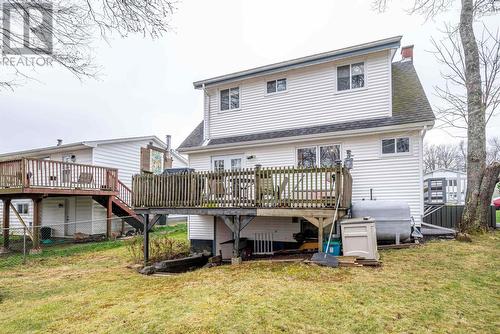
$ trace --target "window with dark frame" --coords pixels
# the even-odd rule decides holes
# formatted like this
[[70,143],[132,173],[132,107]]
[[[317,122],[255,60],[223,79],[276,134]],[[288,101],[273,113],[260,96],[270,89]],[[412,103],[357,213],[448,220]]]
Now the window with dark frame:
[[410,150],[410,142],[408,137],[401,137],[399,138],[382,139],[382,154],[408,153]]
[[337,91],[343,91],[353,89],[361,88],[365,86],[365,77],[364,62],[360,62],[347,65],[337,67]]
[[235,87],[233,88],[225,89],[220,91],[220,110],[223,111],[227,110],[238,109],[240,106],[240,100],[239,87]]
[[336,161],[340,159],[340,145],[329,145],[315,146],[297,149],[297,163],[298,167],[307,168],[318,167],[318,160],[319,162],[319,167],[330,167],[334,166]]
[[286,91],[287,87],[287,83],[286,78],[281,79],[273,80],[267,82],[267,93],[270,94],[278,92]]

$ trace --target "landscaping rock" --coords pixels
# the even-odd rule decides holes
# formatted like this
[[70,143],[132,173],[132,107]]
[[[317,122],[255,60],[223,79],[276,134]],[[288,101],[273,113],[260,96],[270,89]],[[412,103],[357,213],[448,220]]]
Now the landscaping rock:
[[456,237],[457,240],[463,242],[472,242],[472,238],[468,234],[464,233],[458,233]]
[[154,274],[156,270],[154,266],[147,266],[145,267],[139,271],[142,274],[146,275],[150,275]]

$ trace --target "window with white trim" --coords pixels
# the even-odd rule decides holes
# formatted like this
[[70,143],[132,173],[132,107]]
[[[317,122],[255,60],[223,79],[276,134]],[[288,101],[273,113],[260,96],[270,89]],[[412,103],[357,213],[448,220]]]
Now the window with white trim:
[[230,170],[232,171],[239,170],[244,167],[243,166],[243,158],[240,156],[220,156],[216,157],[212,157],[213,164],[213,170],[218,172],[226,170]]
[[297,148],[297,163],[298,167],[304,168],[321,167],[330,167],[334,166],[336,161],[341,159],[340,154],[341,146],[337,144],[335,145],[324,145],[307,147]]
[[270,94],[278,92],[286,91],[287,87],[287,79],[285,78],[281,79],[280,79],[269,81],[267,83],[267,93]]
[[234,87],[232,88],[224,89],[220,91],[220,110],[222,111],[236,109],[240,108],[240,96],[239,87]]
[[26,203],[20,203],[22,204],[17,204],[17,210],[19,214],[28,214],[29,212],[29,205]]
[[341,91],[353,89],[361,88],[365,86],[365,75],[364,62],[360,62],[347,65],[337,67],[337,91]]
[[399,138],[394,138],[382,139],[382,154],[391,154],[408,153],[410,150],[410,141],[409,137],[397,137]]

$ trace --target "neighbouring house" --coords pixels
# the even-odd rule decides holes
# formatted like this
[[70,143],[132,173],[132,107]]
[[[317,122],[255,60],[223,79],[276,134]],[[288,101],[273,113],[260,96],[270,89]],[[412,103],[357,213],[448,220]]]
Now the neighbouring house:
[[96,234],[121,232],[131,226],[137,229],[142,229],[142,219],[131,210],[131,190],[132,176],[139,173],[162,173],[165,168],[187,166],[187,159],[170,147],[170,136],[166,137],[166,143],[154,136],[89,141],[67,144],[63,144],[61,140],[54,146],[29,150],[0,154],[0,199],[3,203],[0,208],[4,226],[13,229],[27,227],[31,230],[35,227],[50,226],[54,237],[72,237],[75,233]]
[[424,175],[424,183],[423,187],[424,195],[424,202],[426,205],[447,204],[456,204],[461,205],[465,204],[465,200],[467,184],[467,174],[464,172],[446,169],[436,169],[436,170],[429,172]]
[[[243,243],[252,247],[255,254],[294,246],[298,235],[305,237],[315,234],[321,245],[328,226],[335,218],[335,207],[342,208],[340,216],[347,213],[352,201],[395,200],[408,202],[416,223],[420,224],[423,211],[423,139],[427,130],[433,126],[435,118],[413,64],[413,45],[401,48],[402,60],[394,61],[402,37],[390,38],[220,76],[195,82],[194,88],[199,89],[204,98],[203,120],[181,144],[178,151],[188,156],[189,167],[197,171],[183,178],[174,178],[152,181],[145,178],[137,180],[134,206],[138,212],[149,214],[189,214],[189,238],[194,248],[208,249],[226,258],[239,253]],[[188,194],[181,189],[190,189],[191,196],[183,201],[176,198]],[[154,191],[161,195],[148,198]]]

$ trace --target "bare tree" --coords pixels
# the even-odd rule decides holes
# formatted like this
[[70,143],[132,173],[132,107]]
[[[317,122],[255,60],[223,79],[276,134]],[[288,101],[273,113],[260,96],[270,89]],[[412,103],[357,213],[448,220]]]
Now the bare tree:
[[[458,30],[446,25],[445,34],[445,38],[439,41],[432,39],[434,47],[434,53],[438,62],[444,66],[446,70],[441,72],[442,76],[446,82],[445,87],[434,86],[436,94],[443,102],[443,106],[437,106],[438,117],[443,123],[445,127],[452,127],[466,130],[468,125],[468,116],[464,54]],[[481,35],[477,40],[479,55],[481,75],[482,95],[482,103],[485,109],[486,124],[495,115],[499,113],[500,97],[500,35],[498,29],[494,34],[483,24]]]
[[500,161],[500,137],[492,137],[488,139],[488,141],[487,160],[488,164],[491,164],[496,161]]
[[[8,18],[4,16],[0,25],[0,38],[9,43],[2,48],[3,55],[19,57],[27,54],[48,58],[50,62],[61,66],[72,73],[80,79],[97,76],[100,69],[93,59],[93,49],[97,40],[104,40],[109,41],[110,36],[126,37],[131,34],[139,34],[153,38],[157,38],[169,30],[169,19],[174,9],[172,1],[163,0],[72,0],[36,1],[24,2],[13,0],[3,0],[2,4],[4,9],[10,13]],[[3,70],[0,76],[0,88],[11,88],[23,83],[24,79],[34,79],[33,72],[30,67],[17,66],[9,66],[10,74]],[[36,29],[39,37],[50,37],[53,42],[49,52],[38,45],[28,44],[22,30],[11,28],[22,26],[27,21],[38,20],[40,21]],[[50,17],[46,22],[39,18]],[[3,61],[12,59],[5,57]],[[13,47],[20,45],[24,48]]]
[[[495,161],[490,164],[486,163],[486,127],[488,107],[485,95],[494,96],[495,79],[487,78],[491,73],[490,69],[482,71],[481,63],[486,64],[493,62],[498,66],[498,51],[495,47],[495,43],[481,38],[477,39],[474,30],[474,22],[483,15],[496,14],[500,11],[500,0],[461,0],[461,5],[457,37],[458,47],[450,47],[448,51],[457,53],[461,63],[462,68],[456,67],[457,63],[453,62],[445,62],[451,69],[452,75],[448,80],[457,80],[456,84],[462,84],[465,91],[464,95],[448,99],[452,108],[464,108],[467,134],[467,186],[466,205],[461,223],[458,228],[461,232],[470,233],[487,229],[487,211],[495,185],[498,181],[500,172],[500,161]],[[408,12],[422,14],[429,18],[449,9],[454,1],[450,0],[414,0],[414,7]],[[375,0],[375,7],[379,10],[385,10],[388,0]],[[498,34],[488,34],[498,45]],[[446,59],[457,59],[447,54],[443,49]],[[481,59],[491,53],[491,60]],[[465,96],[466,105],[457,101],[463,101]],[[454,39],[447,39],[453,44]],[[493,116],[495,110],[490,112]],[[446,96],[446,87],[444,90]],[[488,91],[491,87],[492,91]]]
[[461,150],[460,145],[448,145],[443,144],[439,145],[426,145],[424,148],[424,170],[426,173],[438,169],[447,169],[459,171],[463,171],[465,166],[465,161],[466,157],[462,154]]

